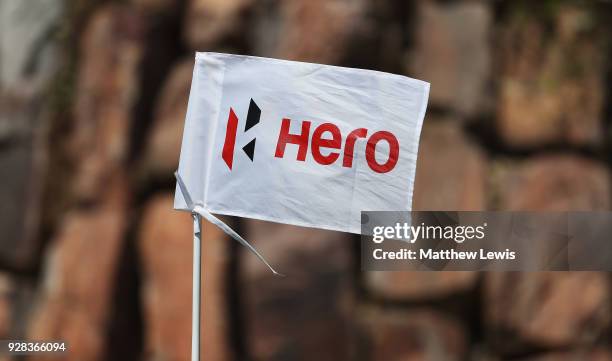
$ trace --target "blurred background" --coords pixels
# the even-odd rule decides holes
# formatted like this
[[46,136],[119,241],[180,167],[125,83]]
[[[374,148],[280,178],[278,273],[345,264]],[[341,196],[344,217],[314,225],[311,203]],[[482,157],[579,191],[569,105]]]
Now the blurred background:
[[[86,361],[109,360],[188,361],[190,350],[192,227],[190,215],[172,210],[174,183],[195,51],[220,51],[372,69],[404,74],[431,82],[430,101],[421,140],[414,200],[415,210],[609,210],[611,205],[612,125],[611,65],[612,3],[604,1],[375,0],[0,0],[0,335],[0,339],[65,340],[71,352],[57,359]],[[203,253],[203,361],[358,360],[362,361],[453,360],[612,360],[611,275],[603,273],[360,272],[358,238],[350,235],[242,219],[226,218],[288,277],[274,278],[256,258],[210,225],[205,226]]]

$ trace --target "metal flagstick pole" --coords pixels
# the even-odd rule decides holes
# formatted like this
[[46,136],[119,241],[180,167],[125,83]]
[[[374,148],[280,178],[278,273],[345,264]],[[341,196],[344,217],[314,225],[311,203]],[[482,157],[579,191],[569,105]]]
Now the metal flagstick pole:
[[192,344],[191,361],[199,361],[200,349],[200,310],[201,304],[200,300],[201,290],[201,233],[203,226],[201,223],[201,217],[203,217],[208,221],[217,226],[226,233],[246,247],[252,252],[276,275],[281,275],[273,269],[267,261],[261,256],[257,250],[232,229],[201,206],[194,203],[182,179],[176,171],[175,176],[183,197],[187,206],[192,211],[194,233],[193,260],[193,273],[192,278],[193,282],[192,289]]
[[192,277],[193,281],[192,292],[192,344],[191,361],[200,361],[200,298],[201,290],[201,216],[195,212],[192,214],[193,220],[194,233],[193,256],[193,273]]

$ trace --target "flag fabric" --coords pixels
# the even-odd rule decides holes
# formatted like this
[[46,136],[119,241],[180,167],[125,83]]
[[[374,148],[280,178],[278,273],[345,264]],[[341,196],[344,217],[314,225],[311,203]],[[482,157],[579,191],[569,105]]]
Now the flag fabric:
[[[420,133],[428,99],[429,83],[403,76],[375,71],[264,58],[214,53],[197,53],[185,123],[178,173],[184,184],[177,187],[174,205],[176,209],[193,211],[194,203],[207,212],[360,234],[361,211],[390,210],[409,211],[411,207]],[[184,188],[189,189],[189,201],[184,194]]]

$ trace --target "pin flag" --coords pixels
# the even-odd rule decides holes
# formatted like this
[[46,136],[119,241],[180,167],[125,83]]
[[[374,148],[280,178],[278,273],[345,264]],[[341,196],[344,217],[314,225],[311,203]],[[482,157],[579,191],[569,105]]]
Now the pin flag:
[[200,246],[200,216],[204,218],[249,249],[275,274],[279,274],[253,246],[213,214],[243,217],[301,226],[355,233],[361,232],[361,211],[410,211],[411,207],[420,133],[428,100],[429,84],[420,80],[376,71],[255,57],[213,53],[197,53],[189,99],[178,171],[174,208],[192,212],[194,219],[194,239],[192,361],[199,360]]

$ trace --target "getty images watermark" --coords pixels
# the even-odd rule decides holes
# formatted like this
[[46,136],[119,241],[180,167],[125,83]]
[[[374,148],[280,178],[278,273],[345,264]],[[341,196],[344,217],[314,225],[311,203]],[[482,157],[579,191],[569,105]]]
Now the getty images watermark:
[[[460,244],[466,241],[485,239],[486,235],[487,223],[485,222],[480,225],[458,225],[454,226],[428,225],[422,222],[418,225],[412,225],[407,222],[396,222],[394,226],[375,226],[372,230],[372,242],[379,244],[387,239],[404,241],[413,244],[417,241],[437,240],[452,241]],[[507,259],[512,260],[516,259],[516,252],[509,249],[501,251],[486,251],[482,247],[477,251],[459,251],[453,248],[445,249],[424,248],[412,249],[407,247],[392,251],[386,251],[382,247],[373,249],[372,257],[377,260],[389,259],[394,260],[400,259],[415,260],[442,260],[447,259],[472,260],[481,259],[485,260]]]
[[362,212],[361,264],[363,270],[404,270],[421,271],[444,270],[450,271],[483,270],[502,271],[589,270],[612,271],[612,245],[608,238],[612,231],[612,213],[604,212]]

